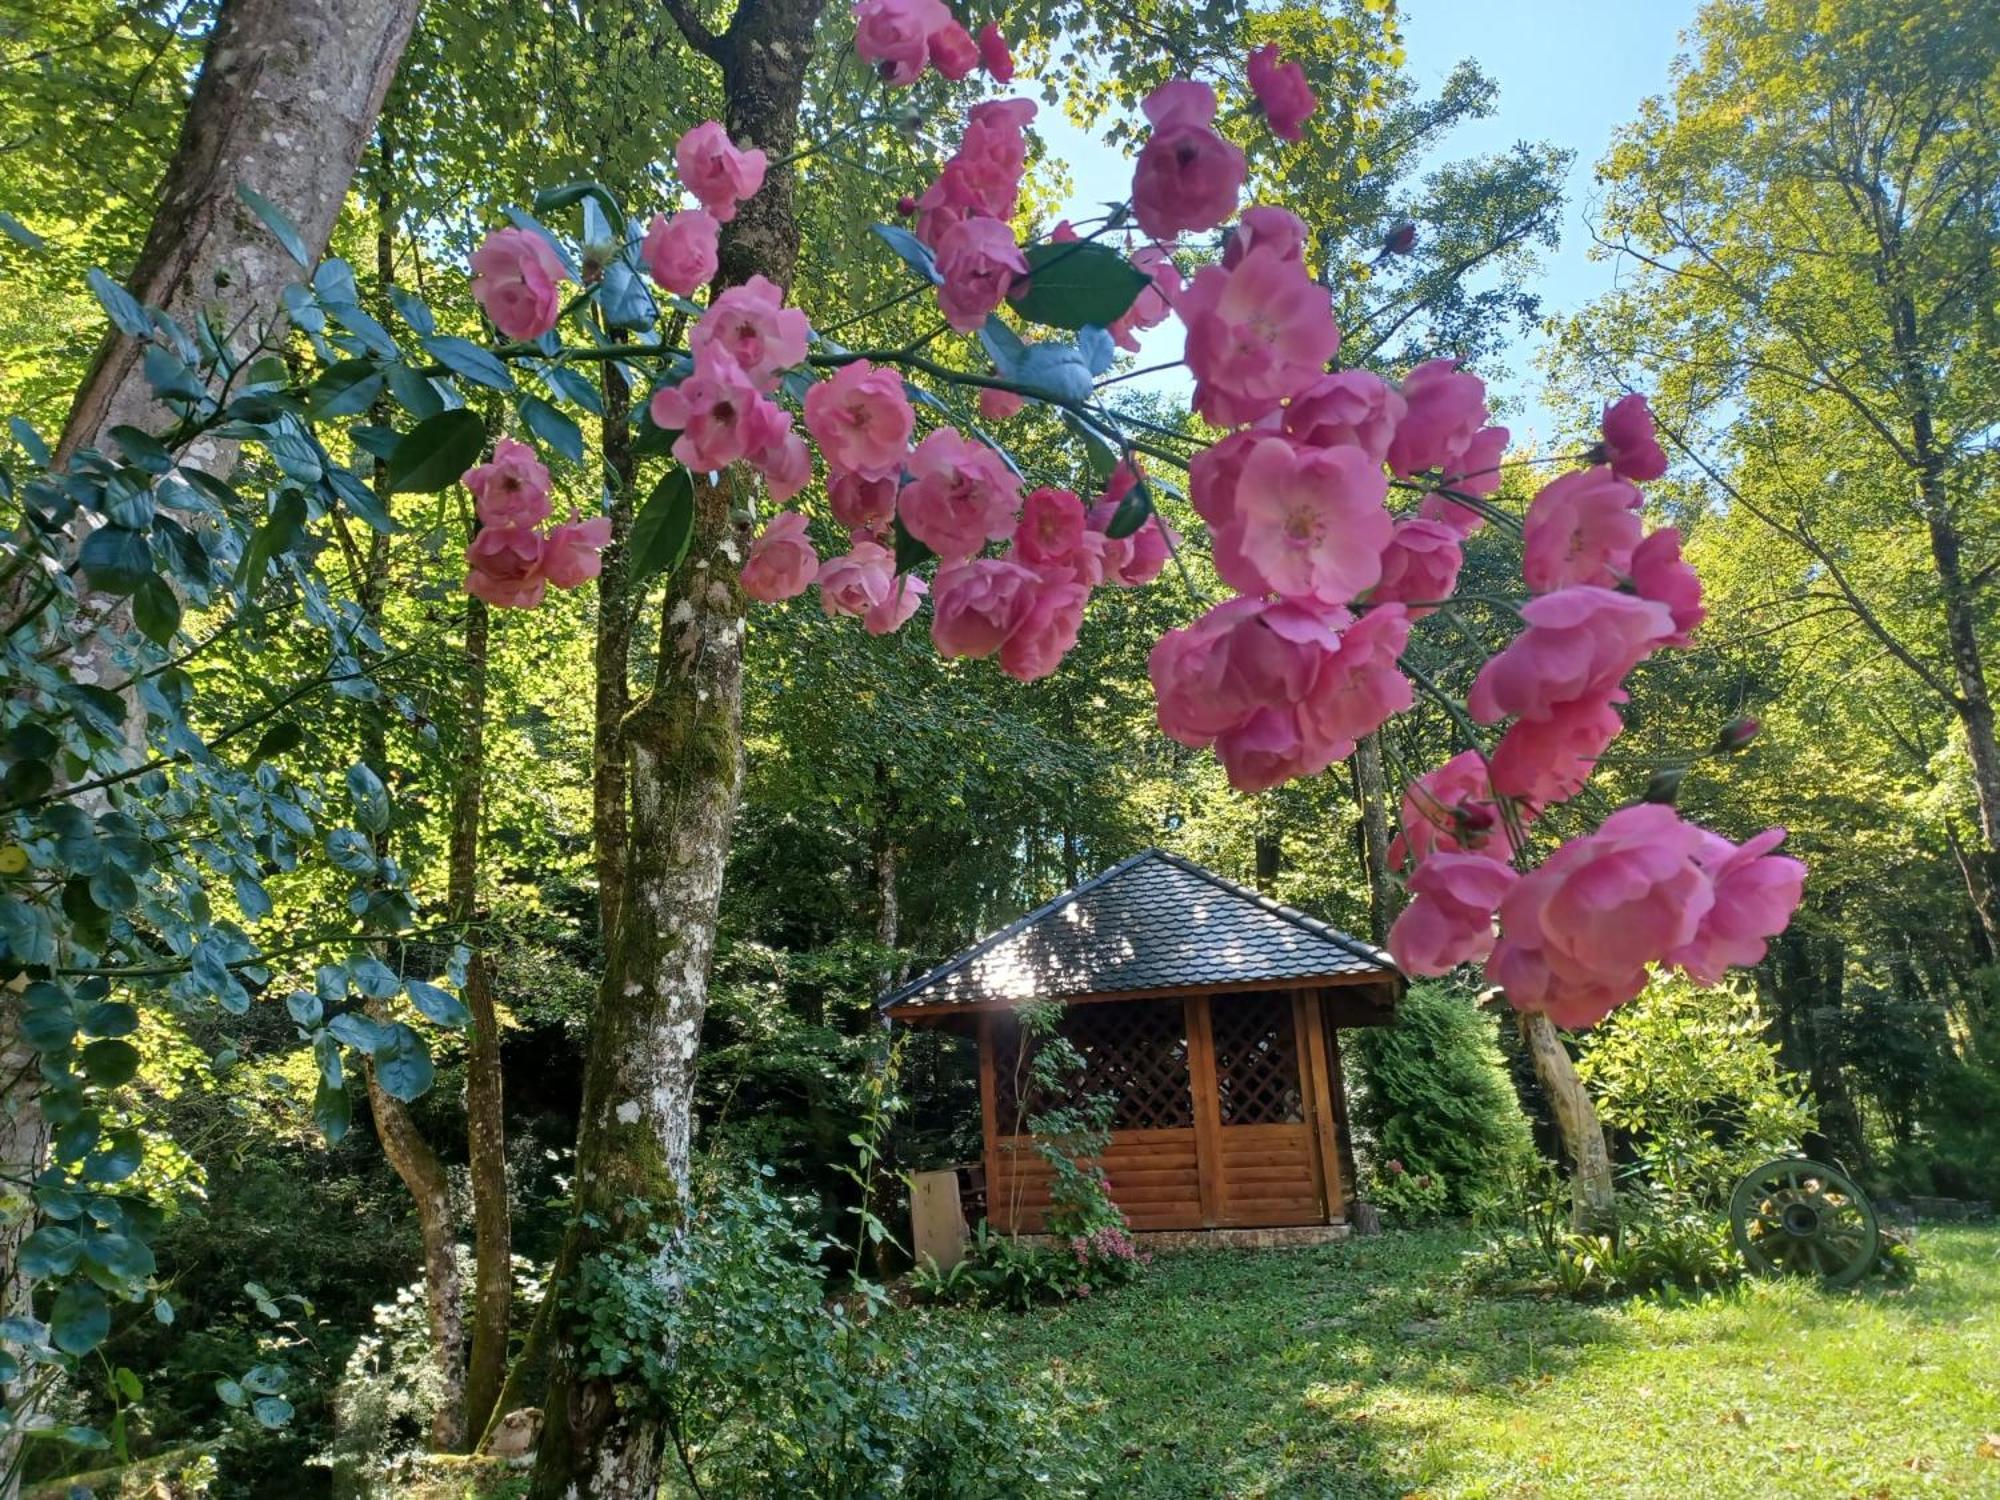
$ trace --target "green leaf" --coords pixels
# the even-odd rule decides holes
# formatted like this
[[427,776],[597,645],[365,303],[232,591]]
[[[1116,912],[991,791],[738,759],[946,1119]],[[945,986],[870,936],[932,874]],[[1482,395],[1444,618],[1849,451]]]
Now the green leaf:
[[550,403],[539,396],[524,395],[519,402],[520,414],[526,426],[548,446],[572,462],[581,462],[583,455],[583,439],[581,430],[577,423]]
[[286,1369],[280,1365],[267,1363],[254,1366],[243,1375],[240,1383],[247,1392],[264,1395],[277,1395],[285,1388],[288,1376]]
[[107,525],[96,529],[87,537],[79,551],[79,562],[92,588],[115,595],[130,595],[153,573],[153,559],[145,536],[126,527]]
[[311,258],[301,235],[281,209],[246,184],[238,183],[237,194],[271,232],[292,259],[302,268],[310,267]]
[[935,555],[927,545],[918,540],[907,531],[899,514],[893,520],[895,569],[899,574],[911,571]]
[[227,1405],[234,1408],[241,1408],[245,1403],[245,1397],[242,1387],[234,1380],[224,1378],[216,1380],[214,1388],[219,1398]]
[[933,285],[942,284],[943,277],[937,270],[933,253],[910,230],[897,226],[878,223],[870,226],[876,235],[881,238],[896,255]]
[[82,1029],[91,1036],[111,1038],[127,1036],[136,1031],[138,1022],[137,1010],[131,1005],[123,1002],[104,1001],[97,1004],[84,1014]]
[[122,450],[130,463],[150,474],[158,475],[168,472],[173,466],[173,458],[168,449],[150,434],[137,427],[121,424],[111,428],[107,434]]
[[141,304],[100,269],[93,268],[87,273],[86,280],[100,304],[120,331],[135,338],[149,338],[151,333],[151,324]]
[[75,1268],[81,1256],[82,1240],[76,1231],[60,1225],[50,1225],[39,1229],[20,1245],[17,1257],[17,1268],[29,1278],[37,1280],[67,1274]]
[[365,359],[341,360],[326,368],[309,389],[308,396],[314,416],[322,419],[357,414],[368,409],[379,396],[386,382],[386,376],[381,366],[374,361]]
[[692,478],[684,467],[676,465],[661,480],[636,515],[631,535],[629,584],[637,585],[658,574],[673,572],[684,558],[692,535],[694,518]]
[[127,1401],[137,1402],[143,1399],[143,1386],[135,1371],[126,1366],[120,1365],[114,1373],[114,1381],[120,1393]]
[[272,725],[260,739],[253,754],[253,761],[259,762],[285,754],[299,747],[305,741],[305,732],[298,722],[287,721]]
[[373,1053],[378,1083],[390,1096],[404,1102],[414,1101],[430,1088],[434,1075],[433,1064],[422,1038],[406,1024],[394,1023],[390,1039]]
[[1122,498],[1106,526],[1106,535],[1113,540],[1130,536],[1140,529],[1153,514],[1153,505],[1149,486],[1142,479]]
[[172,587],[156,574],[149,574],[139,585],[133,596],[134,618],[142,632],[157,644],[166,645],[174,639],[182,619],[182,606]]
[[411,1002],[420,1013],[439,1025],[456,1028],[468,1024],[471,1019],[470,1013],[459,998],[436,986],[411,979],[405,986]]
[[451,485],[477,462],[485,441],[485,426],[477,414],[466,408],[442,412],[420,423],[398,442],[388,461],[391,490],[397,493],[435,493]]
[[31,461],[41,467],[47,468],[52,461],[52,456],[45,442],[30,424],[22,417],[15,415],[8,418],[9,429]]
[[93,1042],[83,1049],[81,1056],[83,1069],[93,1082],[104,1087],[119,1087],[136,1076],[140,1063],[139,1051],[127,1041],[106,1039]]
[[466,339],[450,336],[434,336],[421,339],[423,347],[450,370],[478,384],[502,391],[510,391],[515,387],[512,375],[503,362],[486,350]]
[[1024,251],[1030,270],[1025,291],[1010,297],[1010,305],[1021,318],[1074,331],[1092,325],[1105,328],[1126,312],[1151,280],[1111,247],[1093,242],[1040,243]]
[[65,1287],[56,1299],[51,1317],[50,1334],[56,1347],[71,1355],[83,1355],[102,1343],[110,1330],[110,1311],[104,1295],[92,1284],[76,1283]]
[[359,825],[370,832],[379,833],[388,827],[391,814],[390,800],[383,784],[372,768],[361,762],[355,762],[346,772],[346,783]]
[[421,338],[435,333],[435,319],[430,309],[421,299],[402,287],[392,285],[389,289],[389,296],[398,313],[409,327]]
[[603,410],[601,397],[597,388],[592,382],[576,371],[562,366],[550,365],[540,368],[542,377],[557,395],[595,415],[602,415]]
[[593,180],[577,180],[538,192],[532,202],[536,214],[550,215],[572,206],[586,198],[593,198],[602,207],[615,233],[623,235],[625,223],[624,213],[616,199],[605,186]]
[[316,1090],[313,1107],[314,1121],[329,1145],[338,1144],[345,1136],[351,1126],[351,1099],[345,1087],[332,1087],[322,1080]]
[[250,544],[246,549],[240,575],[254,589],[263,579],[266,569],[275,557],[288,553],[304,539],[305,501],[297,492],[288,490],[280,494],[268,519],[253,535]]
[[293,1406],[282,1396],[265,1396],[257,1399],[252,1406],[253,1413],[260,1424],[267,1429],[276,1430],[285,1426],[294,1414]]

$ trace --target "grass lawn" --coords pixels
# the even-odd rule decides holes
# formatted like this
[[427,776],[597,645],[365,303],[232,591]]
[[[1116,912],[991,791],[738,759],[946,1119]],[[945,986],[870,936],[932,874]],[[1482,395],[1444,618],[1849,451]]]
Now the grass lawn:
[[960,1314],[999,1360],[1024,1369],[1055,1369],[1096,1391],[1120,1466],[1105,1493],[1126,1497],[1639,1496],[1700,1500],[1955,1495],[2000,1497],[2000,1229],[1928,1228],[1919,1235],[1920,1270],[1914,1286],[1830,1294],[1796,1284],[1760,1284],[1672,1308],[1643,1300],[1595,1306],[1472,1294],[1457,1283],[1464,1235],[1406,1233],[1307,1250],[1162,1256],[1136,1284],[1083,1302],[1027,1314]]

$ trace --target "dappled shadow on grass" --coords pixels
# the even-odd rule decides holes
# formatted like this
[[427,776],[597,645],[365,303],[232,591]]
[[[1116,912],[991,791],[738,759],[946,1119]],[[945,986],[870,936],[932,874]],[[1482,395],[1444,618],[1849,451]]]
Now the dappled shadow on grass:
[[1143,1497],[1278,1496],[1376,1497],[1402,1495],[1434,1478],[1445,1457],[1431,1442],[1452,1402],[1516,1390],[1524,1397],[1564,1373],[1584,1349],[1625,1337],[1616,1320],[1599,1310],[1537,1299],[1479,1297],[1462,1289],[1457,1273],[1464,1235],[1400,1234],[1307,1250],[1202,1253],[1160,1258],[1140,1282],[1102,1297],[1024,1316],[1000,1340],[1027,1366],[1057,1362],[1106,1399],[1102,1417],[1114,1470],[1105,1493]]

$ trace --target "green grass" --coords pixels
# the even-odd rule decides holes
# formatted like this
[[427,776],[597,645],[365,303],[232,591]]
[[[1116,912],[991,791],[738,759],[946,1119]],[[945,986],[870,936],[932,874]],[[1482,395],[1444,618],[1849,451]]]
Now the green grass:
[[962,1313],[999,1359],[1024,1370],[1049,1369],[1095,1392],[1116,1468],[1104,1492],[1124,1497],[1685,1497],[1689,1498],[2000,1496],[2000,1229],[1935,1228],[1921,1232],[1916,1283],[1833,1294],[1800,1284],[1758,1284],[1673,1307],[1642,1299],[1597,1306],[1473,1294],[1456,1277],[1463,1234],[1397,1234],[1310,1250],[1162,1256],[1138,1283],[1086,1301],[1024,1315]]

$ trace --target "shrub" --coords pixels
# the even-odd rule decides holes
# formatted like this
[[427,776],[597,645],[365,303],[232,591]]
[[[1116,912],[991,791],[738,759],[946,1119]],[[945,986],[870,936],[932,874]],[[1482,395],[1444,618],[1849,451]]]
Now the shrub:
[[[1469,1213],[1500,1198],[1532,1153],[1531,1137],[1497,1045],[1493,1020],[1479,1011],[1466,991],[1439,984],[1417,984],[1406,994],[1394,1026],[1346,1033],[1357,1076],[1352,1116],[1369,1149],[1372,1196],[1384,1206],[1413,1218]],[[1441,1195],[1415,1189],[1415,1182],[1427,1178],[1441,1186]],[[1392,1183],[1387,1164],[1394,1161],[1404,1169]]]

